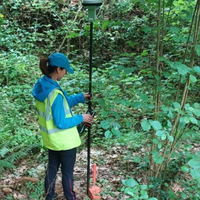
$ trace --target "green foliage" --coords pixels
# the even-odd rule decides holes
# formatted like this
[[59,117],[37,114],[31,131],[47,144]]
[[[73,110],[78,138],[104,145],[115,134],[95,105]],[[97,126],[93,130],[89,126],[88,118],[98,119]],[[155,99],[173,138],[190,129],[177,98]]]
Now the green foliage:
[[0,117],[1,121],[0,132],[0,158],[1,156],[0,168],[1,172],[8,168],[14,168],[16,161],[19,161],[23,158],[29,156],[33,151],[37,152],[41,146],[41,144],[37,138],[34,129],[34,124],[33,123],[36,118],[35,111],[32,107],[33,100],[31,95],[32,89],[32,85],[35,80],[31,76],[36,73],[35,69],[31,68],[37,59],[33,56],[22,56],[19,52],[15,52],[11,54],[3,53],[0,60],[0,67],[3,72],[0,81],[0,88],[1,86],[0,94],[2,98],[0,100],[1,107],[0,108]]
[[[163,22],[162,26],[157,26],[158,6],[158,1],[132,0],[104,3],[98,13],[98,20],[94,21],[93,40],[93,92],[94,96],[93,105],[96,115],[96,121],[93,127],[95,145],[109,149],[112,145],[130,146],[126,159],[138,163],[140,172],[147,169],[151,159],[159,169],[163,169],[162,173],[155,177],[146,177],[150,182],[149,186],[140,180],[130,179],[122,181],[123,185],[122,193],[130,196],[130,199],[157,199],[153,196],[168,199],[194,199],[199,197],[199,154],[187,156],[186,145],[188,141],[184,134],[188,135],[192,143],[199,140],[197,137],[192,141],[193,134],[199,131],[199,82],[200,68],[198,58],[194,58],[194,66],[191,67],[190,57],[194,39],[194,35],[189,35],[189,30],[196,1],[168,0],[162,9],[162,15],[159,20]],[[38,57],[47,56],[58,48],[65,37],[67,42],[61,47],[61,52],[68,54],[75,72],[76,79],[71,75],[61,81],[61,85],[71,94],[88,90],[88,75],[89,41],[90,27],[86,19],[86,11],[77,12],[77,7],[71,7],[63,1],[58,0],[52,1],[37,1],[3,1],[0,10],[0,23],[1,27],[0,36],[1,43],[0,60],[1,75],[0,80],[0,133],[0,162],[1,172],[8,168],[13,168],[19,160],[39,150],[41,146],[39,141],[37,119],[32,94],[33,85],[40,75],[38,67]],[[179,181],[184,187],[185,191],[175,194],[170,187],[170,182],[176,181],[176,174],[181,171],[194,179],[190,182],[181,177]],[[159,30],[162,34],[161,42],[165,45],[163,53],[157,57],[156,40]],[[33,185],[29,184],[26,188],[31,188],[27,194],[32,198],[39,198],[42,193],[39,186],[33,191]],[[187,86],[190,95],[183,107],[181,101],[184,86],[189,81],[191,85]],[[144,146],[146,154],[143,158],[139,156],[133,157],[132,153],[133,149],[139,151]],[[159,112],[155,112],[155,94],[161,94],[159,101]],[[77,108],[76,113],[83,113],[88,109],[81,105]],[[156,59],[162,66],[158,74],[156,70]],[[173,124],[177,120],[179,126],[173,130]],[[198,57],[200,54],[198,44],[195,50]],[[164,162],[168,163],[167,167],[162,167]],[[155,191],[155,195],[150,195],[151,191]],[[194,195],[195,185],[198,190]],[[156,147],[151,152],[151,146]],[[165,185],[167,190],[162,189]],[[76,15],[77,19],[73,21]]]
[[57,39],[65,37],[66,33],[71,22],[71,17],[75,17],[76,11],[71,8],[63,2],[58,0],[50,2],[40,1],[29,2],[27,1],[13,1],[15,2],[7,1],[3,1],[3,13],[5,17],[5,26],[3,26],[1,30],[1,34],[3,39],[0,47],[6,51],[12,51],[15,49],[26,54],[28,49],[29,53],[47,55],[51,52],[55,52],[58,46],[62,42]]
[[[200,185],[198,180],[183,180],[185,179],[181,180],[181,184],[184,189],[183,191],[178,193],[178,198],[185,199],[189,199],[187,198],[197,200],[200,198]],[[170,198],[170,194],[169,192],[169,196]]]
[[2,168],[3,169],[8,168],[6,169],[13,168],[15,167],[13,163],[9,161],[1,160],[0,163],[1,172],[2,172]]
[[33,137],[31,137],[31,138],[25,135],[21,135],[21,140],[14,136],[9,139],[6,139],[7,144],[2,143],[5,139],[5,135],[3,134],[1,134],[1,138],[0,151],[1,152],[0,157],[1,158],[0,165],[0,172],[2,173],[5,169],[14,168],[15,168],[15,163],[23,158],[27,158],[31,156],[33,152],[39,152],[39,151],[41,147],[41,143]]
[[199,183],[200,177],[200,151],[198,151],[197,154],[193,154],[190,159],[187,163],[188,164],[183,166],[182,165],[181,170],[185,173],[191,172],[190,173],[193,179],[196,179]]
[[27,182],[25,187],[23,188],[24,192],[25,196],[26,194],[28,198],[31,199],[44,199],[43,194],[44,196],[44,182],[45,181],[41,180],[36,183],[38,184],[34,184],[31,182]]
[[4,15],[0,13],[0,25],[2,25],[4,21]]
[[127,180],[122,180],[122,184],[124,185],[122,189],[122,191],[126,194],[130,196],[131,197],[126,199],[129,200],[142,199],[153,200],[157,200],[157,198],[153,197],[149,197],[148,192],[148,190],[152,187],[147,185],[142,185],[138,183],[135,179],[131,178]]

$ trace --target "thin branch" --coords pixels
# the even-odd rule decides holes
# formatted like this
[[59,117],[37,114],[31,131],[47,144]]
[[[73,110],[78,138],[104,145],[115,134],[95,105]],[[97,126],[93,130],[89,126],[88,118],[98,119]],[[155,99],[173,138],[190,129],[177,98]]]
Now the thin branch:
[[72,23],[64,38],[61,44],[57,50],[58,53],[64,44],[66,40],[67,36],[71,30],[76,20],[78,15],[82,8],[82,5],[81,5],[78,10]]

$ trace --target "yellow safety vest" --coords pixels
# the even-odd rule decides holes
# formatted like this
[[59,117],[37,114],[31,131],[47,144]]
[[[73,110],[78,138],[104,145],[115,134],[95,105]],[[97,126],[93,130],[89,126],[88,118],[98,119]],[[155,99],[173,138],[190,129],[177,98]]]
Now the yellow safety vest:
[[44,102],[39,102],[41,101],[36,100],[36,105],[38,113],[39,119],[39,124],[42,136],[43,143],[48,149],[55,150],[66,150],[74,148],[80,146],[81,142],[79,134],[76,127],[74,127],[67,129],[60,129],[55,126],[53,120],[52,112],[51,107],[58,94],[62,94],[64,101],[63,106],[65,111],[66,117],[67,118],[68,118],[72,117],[68,103],[63,93],[59,89],[55,89],[51,91],[51,92],[45,100]]

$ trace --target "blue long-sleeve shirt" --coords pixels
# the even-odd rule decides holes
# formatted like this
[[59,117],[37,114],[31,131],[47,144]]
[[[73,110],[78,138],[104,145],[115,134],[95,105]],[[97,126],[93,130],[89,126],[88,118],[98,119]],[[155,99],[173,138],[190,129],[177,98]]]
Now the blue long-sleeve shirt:
[[[67,129],[76,126],[82,122],[83,122],[83,117],[81,114],[73,116],[69,118],[67,118],[66,119],[63,104],[63,100],[64,102],[63,96],[59,94],[54,101],[52,106],[52,110],[53,120],[56,127],[62,129]],[[32,93],[35,99],[42,102],[46,99],[51,91],[56,88],[60,90],[62,90],[61,89],[58,83],[52,79],[46,76],[44,76],[38,80],[35,85]],[[67,100],[71,112],[72,114],[71,108],[79,103],[85,103],[84,94],[82,93],[75,95],[68,96],[66,91],[62,91]]]

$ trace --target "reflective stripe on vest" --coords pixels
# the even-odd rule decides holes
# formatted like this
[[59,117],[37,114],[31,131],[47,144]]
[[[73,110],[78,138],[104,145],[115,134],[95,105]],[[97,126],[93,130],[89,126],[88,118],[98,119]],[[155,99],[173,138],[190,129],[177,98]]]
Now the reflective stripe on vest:
[[49,134],[57,133],[61,131],[61,130],[57,128],[52,128],[54,129],[49,130],[44,127],[40,125],[40,129],[45,132]]
[[[51,115],[50,113],[51,107],[51,103],[50,101],[53,95],[53,92],[57,89],[53,89],[55,90],[52,90],[49,94],[47,98],[47,103],[46,110],[45,112],[39,111],[37,108],[38,115],[44,118],[45,118],[46,121],[48,121],[52,119],[53,119],[52,113]],[[66,106],[65,100],[64,102],[63,100],[63,105],[65,113],[65,115],[71,114],[70,111]],[[52,131],[49,132],[53,133]],[[48,132],[47,130],[46,132]]]

